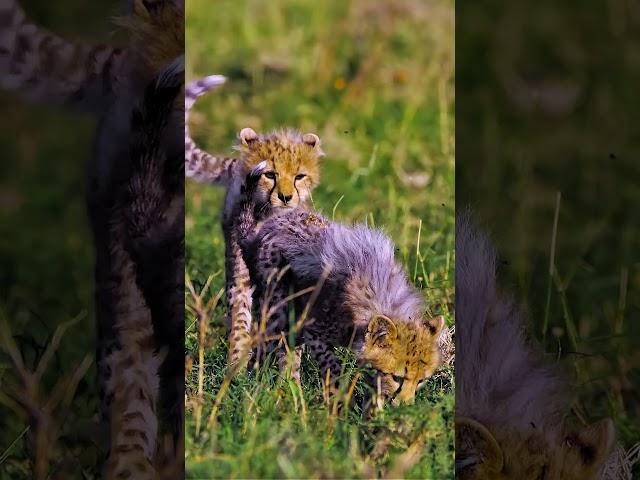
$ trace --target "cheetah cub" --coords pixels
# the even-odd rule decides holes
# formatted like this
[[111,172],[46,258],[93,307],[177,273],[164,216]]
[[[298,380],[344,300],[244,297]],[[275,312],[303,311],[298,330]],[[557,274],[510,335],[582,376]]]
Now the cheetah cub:
[[[489,239],[476,225],[468,212],[456,219],[456,301],[457,321],[456,352],[461,361],[456,363],[456,478],[463,480],[591,480],[609,478],[602,475],[602,469],[608,463],[615,444],[615,429],[612,420],[606,419],[575,429],[568,420],[573,393],[571,385],[557,363],[548,362],[539,346],[530,340],[522,313],[514,300],[499,289],[496,280],[496,252]],[[622,474],[613,478],[628,478]],[[615,458],[611,468],[615,470]]]
[[[267,321],[268,332],[274,334],[287,330],[288,322],[285,308],[278,308],[291,286],[297,292],[307,289],[307,293],[296,299],[296,311],[309,310],[302,329],[302,339],[319,365],[323,378],[333,378],[332,387],[342,371],[334,352],[334,346],[349,347],[355,351],[359,366],[370,366],[374,372],[371,379],[381,394],[378,398],[389,400],[392,404],[413,403],[416,393],[440,364],[440,355],[437,341],[444,326],[442,315],[430,320],[424,320],[425,307],[422,295],[410,284],[402,268],[394,259],[394,243],[381,232],[362,225],[350,227],[331,222],[318,214],[300,209],[290,209],[260,222],[256,214],[260,212],[260,185],[268,179],[270,171],[267,162],[262,162],[247,175],[244,196],[236,216],[239,241],[257,287],[256,298],[262,304],[268,285],[270,295],[278,291],[277,299],[270,298],[273,314]],[[284,268],[280,280],[273,286],[273,277]]]
[[190,136],[187,124],[189,113],[197,98],[222,84],[225,77],[213,75],[189,83],[185,89],[185,175],[199,182],[226,187],[222,224],[225,244],[226,293],[227,297],[227,322],[230,326],[228,362],[233,372],[247,365],[252,349],[252,286],[247,265],[238,244],[234,213],[238,207],[241,185],[248,172],[261,162],[266,162],[267,167],[256,186],[254,199],[258,208],[257,215],[259,220],[288,211],[293,208],[306,206],[311,198],[311,191],[319,184],[320,160],[324,155],[319,137],[312,133],[302,134],[294,130],[282,130],[260,135],[250,128],[242,129],[235,149],[239,154],[237,158],[229,158],[210,154],[199,148]]

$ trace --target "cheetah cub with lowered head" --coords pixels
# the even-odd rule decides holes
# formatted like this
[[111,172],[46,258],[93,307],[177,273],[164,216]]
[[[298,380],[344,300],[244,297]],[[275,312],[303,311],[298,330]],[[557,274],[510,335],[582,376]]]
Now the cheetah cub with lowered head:
[[[409,282],[402,268],[394,259],[394,243],[381,232],[362,225],[350,227],[331,222],[319,214],[299,209],[290,209],[261,222],[257,215],[262,207],[261,185],[269,178],[270,170],[267,162],[261,162],[247,176],[242,201],[236,215],[239,242],[257,288],[256,294],[259,302],[264,302],[264,293],[268,286],[280,292],[278,299],[284,297],[292,286],[297,293],[307,289],[307,293],[296,298],[296,311],[309,310],[302,329],[302,339],[319,365],[323,378],[330,376],[332,389],[341,372],[341,367],[334,353],[334,347],[341,346],[353,348],[360,366],[370,365],[374,372],[371,379],[381,394],[378,398],[389,400],[392,404],[413,403],[416,392],[433,373],[440,363],[438,340],[445,324],[442,315],[430,320],[424,320],[425,307],[423,297]],[[288,322],[285,307],[279,308],[280,301],[276,300],[271,309],[276,311],[267,320],[269,333],[285,332]],[[278,271],[281,277],[274,288],[273,280]]]
[[234,216],[240,197],[240,187],[246,175],[260,162],[266,162],[267,168],[256,186],[255,197],[258,221],[291,209],[307,205],[311,198],[311,192],[319,182],[320,171],[319,166],[323,153],[318,136],[312,133],[302,134],[294,130],[282,130],[260,135],[250,128],[241,129],[235,150],[240,154],[236,159],[213,155],[199,148],[191,137],[187,126],[188,114],[198,97],[223,83],[225,79],[217,74],[188,83],[185,90],[185,175],[197,181],[226,187],[222,224],[225,244],[226,293],[227,297],[227,321],[230,326],[228,362],[233,372],[243,368],[249,359],[252,348],[252,294],[253,288],[247,266],[238,242]]
[[568,420],[573,393],[571,385],[557,363],[547,361],[541,348],[531,340],[526,328],[523,314],[513,299],[499,289],[496,279],[496,252],[485,233],[480,230],[467,212],[456,219],[456,304],[458,331],[456,341],[456,352],[463,361],[456,363],[456,478],[463,480],[589,480],[628,477],[614,473],[614,477],[604,476],[603,467],[617,473],[615,456],[609,460],[615,445],[615,427],[609,418],[575,429]]

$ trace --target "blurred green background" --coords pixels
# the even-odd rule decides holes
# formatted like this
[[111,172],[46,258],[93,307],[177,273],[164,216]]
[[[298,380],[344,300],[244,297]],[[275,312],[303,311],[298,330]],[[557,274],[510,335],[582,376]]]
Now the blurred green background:
[[[191,132],[200,145],[212,152],[231,155],[231,146],[239,129],[249,126],[260,132],[287,126],[319,134],[325,151],[321,183],[313,195],[315,208],[341,222],[367,222],[385,230],[393,238],[411,279],[424,291],[431,313],[443,313],[452,325],[454,263],[454,3],[450,1],[338,1],[309,2],[300,0],[260,1],[221,1],[191,0],[187,2],[186,29],[187,81],[218,72],[229,77],[226,86],[198,100],[190,119]],[[307,410],[306,418],[288,385],[269,370],[258,378],[243,376],[234,381],[222,400],[216,428],[208,429],[204,426],[224,376],[226,336],[224,300],[204,309],[211,328],[204,342],[204,389],[201,400],[197,396],[198,356],[198,324],[193,308],[208,278],[212,278],[202,300],[214,299],[224,286],[223,240],[219,224],[223,189],[187,183],[186,247],[187,277],[193,284],[193,292],[187,291],[187,352],[194,363],[187,376],[187,464],[189,477],[278,478],[355,478],[376,476],[384,471],[408,478],[442,478],[453,473],[453,386],[451,369],[445,369],[429,384],[415,406],[389,410],[377,421],[364,422],[355,409],[335,417],[321,404],[318,373],[307,357],[302,368]],[[422,435],[426,443],[417,459],[400,455]],[[377,457],[373,450],[388,441],[388,452]],[[196,435],[197,416],[203,416],[200,435]],[[348,374],[353,374],[352,359],[347,354]]]
[[[638,82],[640,75],[640,18],[637,5],[629,2],[557,2],[546,0],[524,8],[520,2],[486,1],[457,4],[457,120],[456,197],[458,209],[470,204],[493,237],[503,258],[500,275],[505,288],[516,293],[528,310],[533,335],[544,343],[551,359],[565,359],[576,375],[571,389],[578,395],[573,409],[577,422],[590,422],[609,415],[614,418],[622,444],[628,448],[640,440],[640,351],[637,347],[640,336],[640,192]],[[561,196],[554,253],[551,247],[558,192]],[[552,252],[555,259],[555,275],[548,275]]]
[[[67,330],[53,356],[39,388],[43,399],[51,398],[52,384],[76,369],[86,354],[94,355],[95,335],[93,311],[93,251],[84,203],[85,164],[90,155],[95,119],[90,116],[62,111],[56,108],[33,105],[0,91],[1,114],[3,126],[0,130],[3,160],[0,164],[0,316],[6,320],[29,369],[33,369],[52,339],[56,327],[79,315],[79,321]],[[94,364],[80,382],[73,402],[57,417],[62,423],[61,438],[52,452],[51,471],[60,474],[62,466],[76,478],[94,478],[98,458],[93,417],[97,410],[97,396],[94,383],[95,369]],[[43,2],[35,0],[20,0],[21,4],[29,16],[41,25],[70,39],[88,42],[112,42],[116,28],[111,24],[110,17],[119,11],[116,1],[85,2],[77,0],[59,2]],[[0,353],[0,388],[3,400],[0,404],[0,479],[33,478],[29,457],[27,419],[8,407],[5,394],[12,394],[16,379],[15,370],[5,353]]]

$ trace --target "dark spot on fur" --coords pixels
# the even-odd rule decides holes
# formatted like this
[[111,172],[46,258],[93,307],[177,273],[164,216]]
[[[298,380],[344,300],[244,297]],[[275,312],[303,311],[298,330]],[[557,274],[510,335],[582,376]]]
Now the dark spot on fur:
[[125,421],[129,421],[138,418],[142,420],[144,420],[144,417],[142,413],[140,412],[132,412],[124,415],[123,416],[123,420]]
[[581,458],[582,458],[584,464],[587,465],[591,465],[595,460],[595,454],[596,452],[594,447],[590,445],[582,445],[580,449]]

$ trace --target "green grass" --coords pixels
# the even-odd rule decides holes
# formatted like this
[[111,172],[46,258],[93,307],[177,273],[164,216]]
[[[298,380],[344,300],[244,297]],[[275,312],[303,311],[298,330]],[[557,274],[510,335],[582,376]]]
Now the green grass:
[[[38,385],[41,405],[51,398],[55,383],[67,375],[83,371],[85,355],[94,353],[93,279],[93,251],[84,202],[85,163],[90,153],[95,121],[89,116],[60,111],[56,108],[33,105],[0,91],[3,120],[8,127],[0,132],[4,160],[0,168],[0,321],[7,321],[11,331],[2,326],[0,336],[11,333],[29,371],[34,370],[47,348],[51,346],[57,328],[77,316],[78,321],[67,329],[50,359]],[[50,472],[80,478],[83,471],[87,478],[96,478],[99,454],[92,425],[97,406],[95,383],[95,363],[91,363],[88,372],[81,379],[70,404],[55,410],[55,418],[61,425],[58,438],[50,450]],[[0,357],[0,479],[34,478],[30,438],[35,432],[29,427],[26,412],[6,397],[15,396],[22,380],[3,347]],[[28,14],[47,29],[79,41],[108,42],[113,38],[110,17],[116,10],[114,1],[88,3],[72,0],[46,5],[36,0],[19,0]],[[28,395],[18,393],[17,400],[24,400]]]
[[[587,9],[574,9],[577,3],[539,2],[534,10],[522,10],[514,4],[489,1],[465,5],[458,11],[457,132],[459,143],[456,161],[457,205],[463,207],[470,202],[492,235],[503,258],[500,274],[502,283],[527,305],[533,336],[542,341],[551,359],[558,359],[575,374],[571,387],[577,398],[572,408],[576,422],[591,422],[607,416],[614,419],[621,444],[627,448],[640,441],[640,367],[638,352],[640,301],[640,216],[637,207],[639,190],[638,155],[640,151],[636,129],[640,116],[634,105],[635,91],[628,79],[638,77],[640,66],[637,55],[640,38],[626,29],[626,11],[604,2]],[[568,107],[554,111],[538,106],[522,108],[522,99],[538,87],[568,91]],[[525,79],[521,91],[505,88],[517,75]],[[553,257],[554,273],[548,271]],[[562,194],[557,211],[557,193]],[[558,218],[554,236],[556,210]]]
[[[228,85],[198,101],[190,123],[196,140],[208,150],[227,154],[238,130],[248,126],[263,131],[278,127],[292,127],[319,134],[327,155],[323,161],[321,184],[314,194],[314,208],[343,223],[365,222],[384,229],[396,242],[399,257],[415,284],[423,291],[431,313],[443,313],[451,326],[454,270],[454,186],[453,1],[385,2],[219,1],[214,11],[206,0],[187,1],[187,79],[218,72],[228,77]],[[201,300],[209,333],[199,340],[199,326],[193,311],[187,313],[186,330],[187,351],[194,362],[187,379],[186,461],[189,478],[369,478],[383,473],[410,478],[442,478],[453,475],[453,430],[454,395],[451,370],[445,370],[429,383],[414,406],[387,410],[374,420],[364,421],[357,406],[337,413],[323,404],[318,373],[309,358],[303,360],[303,399],[272,369],[264,369],[251,376],[241,374],[220,396],[221,402],[211,426],[206,426],[225,375],[226,339],[224,301],[216,301],[224,285],[223,240],[219,224],[223,192],[218,188],[189,183],[187,187],[186,269],[195,293],[186,292],[187,304],[192,306],[211,277]],[[351,356],[345,355],[345,384],[355,375]],[[202,366],[203,400],[198,400],[198,372]],[[200,366],[197,346],[203,346],[204,362]],[[353,396],[359,401],[364,394],[360,385]],[[196,434],[196,419],[199,415],[201,424]],[[401,453],[416,450],[416,457]]]

